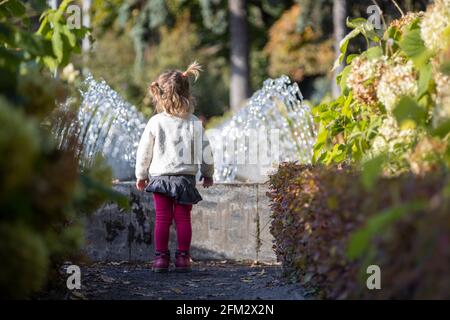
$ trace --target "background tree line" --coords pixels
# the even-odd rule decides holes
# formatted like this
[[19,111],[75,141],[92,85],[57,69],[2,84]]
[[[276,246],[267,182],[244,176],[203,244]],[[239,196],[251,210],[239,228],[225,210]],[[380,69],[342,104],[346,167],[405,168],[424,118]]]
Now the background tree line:
[[[94,0],[92,6],[92,29],[97,41],[88,66],[96,76],[103,77],[137,106],[150,112],[151,101],[146,94],[146,85],[161,71],[168,68],[180,68],[195,59],[204,65],[206,70],[196,87],[199,102],[197,113],[207,118],[224,114],[227,110],[239,108],[254,90],[258,89],[266,78],[287,74],[300,83],[305,97],[317,103],[331,91],[332,75],[330,71],[341,39],[347,30],[346,17],[367,17],[367,6],[378,4],[388,22],[401,15],[396,4],[405,11],[410,10],[425,9],[427,1],[400,0],[395,3],[390,0],[377,1],[323,0],[265,0],[261,1],[243,0],[166,0]],[[121,72],[109,67],[112,61]],[[358,47],[354,44],[350,51]]]

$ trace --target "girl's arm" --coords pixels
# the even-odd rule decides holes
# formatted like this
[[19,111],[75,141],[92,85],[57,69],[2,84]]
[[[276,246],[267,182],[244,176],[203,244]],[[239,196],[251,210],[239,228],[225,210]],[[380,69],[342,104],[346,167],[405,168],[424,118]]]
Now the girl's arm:
[[203,179],[203,185],[204,187],[208,187],[212,186],[213,182],[214,166],[214,160],[212,151],[209,140],[206,134],[204,128],[203,130],[203,151],[202,162],[200,166],[201,178],[202,181]]
[[151,126],[151,121],[149,121],[146,126],[141,138],[139,144],[137,151],[136,159],[135,174],[138,182],[141,181],[146,181],[148,178],[148,171],[152,160],[154,140],[155,138],[152,133]]

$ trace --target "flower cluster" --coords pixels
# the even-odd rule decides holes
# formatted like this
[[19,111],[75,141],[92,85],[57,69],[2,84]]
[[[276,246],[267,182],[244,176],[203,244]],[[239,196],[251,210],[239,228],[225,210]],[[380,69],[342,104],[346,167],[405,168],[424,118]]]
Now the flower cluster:
[[425,136],[418,142],[414,149],[407,158],[411,171],[415,174],[419,175],[423,175],[437,168],[439,161],[439,157],[445,153],[447,149],[447,142],[441,139]]
[[385,63],[385,57],[377,59],[368,59],[365,57],[361,56],[354,59],[352,63],[351,71],[347,79],[347,86],[353,90],[353,95],[356,100],[361,103],[370,106],[378,103],[377,95],[376,91],[380,80]]
[[403,129],[399,127],[395,118],[388,116],[383,121],[379,129],[377,137],[374,140],[372,146],[372,155],[375,156],[385,153],[392,153],[396,151],[396,147],[400,145],[406,145],[412,142],[416,132],[412,129]]
[[425,44],[429,49],[434,50],[445,49],[450,42],[448,35],[446,35],[447,30],[450,26],[450,0],[436,0],[433,5],[428,8],[423,18],[420,26],[421,28],[421,36]]
[[413,62],[409,60],[405,63],[402,58],[393,58],[383,69],[383,75],[382,75],[377,88],[377,94],[378,100],[385,106],[387,113],[392,113],[399,99],[403,96],[413,96],[417,93],[418,87],[416,80],[417,76],[413,66]]
[[404,32],[405,27],[409,26],[410,24],[416,20],[416,19],[421,18],[425,15],[423,11],[418,11],[420,12],[409,12],[405,15],[399,18],[394,20],[390,23],[389,27],[393,27],[397,29],[398,31],[403,32]]
[[435,97],[436,105],[433,111],[433,125],[436,126],[450,120],[450,76],[443,74],[440,70],[443,61],[450,60],[448,56],[450,56],[450,46],[446,53],[444,52],[433,60],[433,72],[434,80],[436,84],[436,99]]

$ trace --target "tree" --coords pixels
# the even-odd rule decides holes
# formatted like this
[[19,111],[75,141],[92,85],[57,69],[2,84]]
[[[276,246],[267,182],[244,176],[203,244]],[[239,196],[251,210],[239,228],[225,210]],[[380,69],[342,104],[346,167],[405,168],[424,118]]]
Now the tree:
[[[345,37],[346,31],[347,4],[345,0],[333,0],[333,18],[334,40],[334,45],[336,58],[338,58],[340,54],[340,44],[341,40]],[[337,97],[340,91],[336,81],[332,81],[332,93],[333,97]],[[342,72],[342,65],[334,70],[333,76],[333,80],[337,78],[335,77]]]
[[238,110],[245,99],[249,97],[250,93],[249,70],[249,42],[247,20],[247,0],[229,0],[230,28],[230,58],[231,68],[230,91],[230,105],[232,110]]

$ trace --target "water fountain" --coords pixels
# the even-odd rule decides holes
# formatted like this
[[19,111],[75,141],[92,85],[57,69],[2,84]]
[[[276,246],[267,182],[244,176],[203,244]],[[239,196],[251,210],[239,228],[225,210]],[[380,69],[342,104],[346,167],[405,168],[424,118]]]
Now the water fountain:
[[[284,161],[297,161],[301,163],[310,163],[313,155],[313,147],[317,136],[310,108],[303,101],[303,97],[297,83],[291,81],[287,76],[284,75],[276,79],[267,79],[264,83],[262,88],[254,93],[245,106],[228,121],[221,125],[215,132],[214,141],[230,141],[234,146],[234,150],[222,154],[220,149],[224,146],[218,143],[212,143],[216,166],[215,181],[263,181],[267,179],[267,174],[276,169],[279,162]],[[252,142],[257,144],[262,151],[271,160],[265,164],[261,160],[252,165],[249,161],[243,164],[238,162],[239,154],[246,154],[249,158]],[[274,137],[269,135],[274,132]]]
[[103,80],[98,82],[89,74],[84,81],[81,92],[82,100],[77,116],[77,124],[69,129],[76,130],[76,134],[79,138],[83,148],[81,157],[87,164],[95,158],[95,155],[100,154],[104,156],[108,164],[112,167],[114,178],[120,180],[130,180],[134,179],[134,168],[136,156],[136,150],[142,133],[146,125],[146,121],[143,115],[138,111],[136,107],[127,102]]
[[[308,106],[304,104],[302,95],[296,83],[292,83],[286,75],[274,80],[270,79],[266,80],[261,90],[256,91],[246,105],[228,121],[217,128],[211,140],[227,140],[237,147],[233,150],[222,152],[221,143],[212,143],[216,167],[215,180],[224,182],[237,181],[259,181],[266,177],[267,170],[277,164],[272,162],[267,165],[238,163],[235,156],[241,152],[248,152],[251,148],[252,134],[261,129],[265,132],[276,131],[276,141],[268,139],[268,152],[272,153],[276,143],[279,155],[275,162],[282,161],[296,160],[303,163],[309,163],[312,157],[312,148],[316,138],[311,112]],[[82,102],[77,115],[78,121],[77,134],[84,147],[83,152],[83,158],[89,162],[98,153],[102,154],[113,169],[114,177],[119,180],[129,180],[134,178],[134,168],[137,145],[147,122],[136,107],[128,103],[104,81],[97,81],[90,75],[85,78],[82,92]]]

